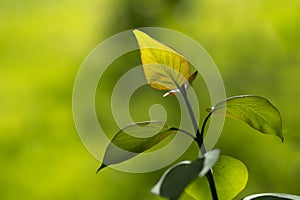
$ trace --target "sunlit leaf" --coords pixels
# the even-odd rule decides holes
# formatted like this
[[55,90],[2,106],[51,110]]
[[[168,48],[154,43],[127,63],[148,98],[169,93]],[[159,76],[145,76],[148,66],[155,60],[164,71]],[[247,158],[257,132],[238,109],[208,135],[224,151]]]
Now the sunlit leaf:
[[[198,71],[196,71],[189,77],[188,82],[190,83],[186,83],[184,84],[185,88],[186,89],[190,86],[197,76],[198,75]],[[172,90],[171,90],[167,92],[162,96],[164,97],[171,96],[181,93],[180,90],[181,89],[174,89]]]
[[227,99],[219,103],[214,107],[208,111],[215,113],[226,108],[226,116],[231,118],[240,120],[245,122],[253,128],[263,133],[275,135],[279,137],[283,140],[282,127],[282,122],[280,113],[274,105],[269,101],[265,98],[259,96],[249,95],[244,95],[242,96],[235,96]]
[[118,132],[113,138],[111,142],[108,146],[105,153],[102,165],[100,167],[97,172],[103,168],[109,165],[120,163],[129,159],[149,149],[157,144],[172,133],[175,132],[162,122],[156,121],[147,121],[145,122],[141,122],[129,125]]
[[[179,200],[195,200],[195,199],[185,192],[182,192],[181,196],[180,196]],[[164,197],[164,199],[165,199],[165,198]]]
[[178,199],[181,195],[187,185],[200,176],[204,176],[208,172],[218,159],[220,151],[217,149],[206,153],[203,158],[199,158],[194,161],[184,161],[174,166],[166,171],[156,185],[152,188],[151,192],[161,196],[170,198],[172,200]]
[[[246,166],[240,161],[234,158],[227,156],[221,155],[215,165],[212,168],[213,175],[219,200],[226,200],[233,199],[239,192],[243,190],[246,185],[248,178],[248,174]],[[204,200],[211,199],[211,193],[208,181],[205,177],[200,177],[192,182],[185,190],[186,194],[187,193],[195,199],[200,200]]]
[[263,193],[261,194],[255,194],[244,198],[243,200],[300,200],[300,196],[293,195],[289,194],[275,193]]
[[190,74],[190,66],[188,60],[182,55],[177,52],[173,49],[159,42],[143,32],[138,30],[134,30],[133,32],[136,38],[140,48],[141,59],[143,67],[144,73],[146,79],[148,84],[154,88],[160,90],[168,90],[166,91],[177,89],[187,82]]

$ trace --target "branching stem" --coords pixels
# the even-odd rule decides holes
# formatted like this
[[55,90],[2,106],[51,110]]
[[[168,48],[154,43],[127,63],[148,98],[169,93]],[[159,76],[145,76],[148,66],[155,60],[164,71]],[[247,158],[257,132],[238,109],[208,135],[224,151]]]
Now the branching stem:
[[[201,151],[201,152],[203,156],[206,152],[205,146],[203,142],[203,138],[205,129],[205,127],[212,113],[211,111],[206,117],[203,123],[201,129],[201,133],[199,130],[198,124],[197,122],[193,111],[189,100],[187,94],[185,86],[184,85],[181,87],[179,87],[183,97],[189,113],[196,135],[195,139],[197,143],[199,148]],[[206,177],[209,183],[212,196],[213,200],[218,200],[217,189],[216,191],[215,183],[213,177],[212,171],[210,170],[209,170],[206,175]]]
[[168,130],[173,130],[181,132],[187,135],[195,140],[196,139],[192,134],[185,130],[174,127],[173,127]]

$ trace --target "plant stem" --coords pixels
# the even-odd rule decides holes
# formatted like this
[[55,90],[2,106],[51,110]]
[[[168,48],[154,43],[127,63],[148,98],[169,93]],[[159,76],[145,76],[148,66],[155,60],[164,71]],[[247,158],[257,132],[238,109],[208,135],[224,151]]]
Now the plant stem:
[[211,193],[213,200],[218,200],[218,198],[215,184],[212,172],[210,169],[206,175],[206,179],[207,177],[210,187]]
[[185,130],[174,127],[173,127],[168,130],[173,130],[181,132],[194,139],[195,140],[196,139],[192,134]]
[[[186,89],[184,84],[180,89],[187,107],[191,120],[196,134],[196,138],[195,139],[201,151],[201,152],[203,156],[206,152],[205,146],[203,142],[203,137],[206,123],[207,123],[212,113],[210,112],[206,117],[203,123],[201,128],[201,132],[200,133],[199,128],[194,114],[189,100],[187,94]],[[212,196],[213,200],[218,200],[218,197],[212,172],[213,171],[209,170],[206,175],[207,178],[209,183]]]
[[172,127],[168,130],[173,130],[183,133],[188,136],[192,138],[196,142],[199,147],[202,146],[203,142],[202,138],[200,137],[194,137],[194,135],[187,131],[183,129],[181,129],[174,127]]
[[204,121],[201,128],[201,131],[198,136],[197,134],[196,137],[200,137],[203,141],[204,135],[205,127],[208,121],[208,120],[212,114],[212,112],[210,112],[206,117],[204,120]]
[[196,137],[195,139],[201,151],[201,152],[203,156],[206,152],[206,150],[203,144],[203,137],[199,137],[200,133],[196,119],[193,111],[189,100],[187,95],[185,86],[183,85],[180,90],[182,94],[188,110],[196,135]]

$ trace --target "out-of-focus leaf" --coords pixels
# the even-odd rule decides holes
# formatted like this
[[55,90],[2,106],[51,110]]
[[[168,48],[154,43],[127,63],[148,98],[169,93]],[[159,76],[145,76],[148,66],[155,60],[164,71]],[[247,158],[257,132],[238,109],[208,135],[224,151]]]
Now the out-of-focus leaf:
[[188,184],[189,184],[199,176],[204,176],[208,172],[218,159],[220,151],[217,149],[206,153],[203,158],[199,158],[194,161],[184,161],[174,166],[166,171],[156,185],[152,188],[151,192],[161,196],[170,198],[172,200],[178,199]]
[[149,149],[157,144],[172,133],[175,131],[163,123],[165,122],[155,121],[147,121],[145,122],[141,122],[129,125],[118,132],[113,138],[111,142],[108,146],[105,153],[102,165],[100,167],[97,172],[109,165],[120,163],[129,159]]
[[188,60],[182,55],[177,52],[173,49],[159,42],[143,32],[138,30],[134,30],[133,32],[136,38],[140,48],[141,58],[142,63],[145,77],[149,85],[156,89],[161,90],[171,90],[178,89],[187,82],[190,74],[190,66]]
[[[190,83],[186,83],[184,84],[185,88],[186,89],[190,86],[197,76],[198,75],[198,71],[196,71],[189,77],[188,82]],[[164,97],[171,96],[181,93],[180,90],[181,89],[174,89],[172,90],[171,90],[167,92],[162,96]]]
[[[215,165],[212,168],[213,175],[219,200],[226,200],[233,199],[239,192],[243,190],[246,185],[248,178],[248,174],[246,166],[240,161],[234,158],[227,156],[221,155]],[[211,193],[208,181],[204,177],[200,177],[192,182],[185,190],[186,194],[187,193],[195,199],[200,200],[204,200],[211,199]]]
[[289,194],[275,193],[263,193],[261,194],[255,194],[244,198],[243,200],[300,200],[300,196],[293,195]]
[[284,140],[282,132],[282,122],[280,113],[278,110],[270,101],[263,97],[252,95],[244,95],[240,96],[236,96],[229,98],[224,101],[220,102],[214,107],[208,110],[208,112],[219,113],[217,112],[226,109],[226,116],[235,119],[240,120],[245,122],[253,128],[263,133],[275,135],[281,138],[282,142]]

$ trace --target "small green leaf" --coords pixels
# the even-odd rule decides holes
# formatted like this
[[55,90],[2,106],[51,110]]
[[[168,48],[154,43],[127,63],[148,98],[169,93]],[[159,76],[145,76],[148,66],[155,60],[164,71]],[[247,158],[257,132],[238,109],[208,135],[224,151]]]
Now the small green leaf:
[[289,194],[275,193],[263,193],[261,194],[255,194],[244,198],[243,200],[300,200],[300,196],[293,195]]
[[282,132],[282,122],[280,113],[276,107],[267,99],[259,96],[249,95],[243,95],[241,96],[236,96],[229,98],[224,101],[220,102],[214,107],[211,109],[207,109],[208,112],[218,113],[218,111],[223,111],[226,107],[226,116],[235,119],[245,122],[253,128],[263,133],[275,135],[281,138],[282,142],[284,140]]
[[102,165],[100,167],[97,172],[103,168],[109,165],[120,163],[129,159],[149,149],[157,144],[172,133],[175,131],[163,123],[165,122],[155,121],[147,121],[145,122],[141,122],[129,125],[118,132],[113,138],[111,142],[108,146],[105,153]]
[[218,159],[220,151],[216,149],[205,154],[204,157],[196,159],[195,161],[184,161],[174,166],[166,171],[156,185],[152,188],[151,192],[161,196],[170,198],[171,199],[178,199],[188,184],[189,184],[199,176],[204,176],[208,172]]
[[[213,175],[219,200],[224,200],[233,199],[239,192],[243,190],[246,185],[248,178],[248,174],[246,166],[240,161],[234,158],[227,156],[221,155],[215,165],[212,168]],[[200,177],[190,184],[185,190],[186,194],[187,193],[195,199],[200,200],[204,200],[211,199],[211,193],[207,179],[203,177]]]
[[138,30],[134,30],[133,32],[136,38],[140,48],[141,58],[142,63],[145,77],[149,85],[156,89],[161,90],[172,90],[177,89],[187,82],[190,74],[190,66],[188,60],[182,55],[177,52],[173,49],[159,42],[143,32]]

